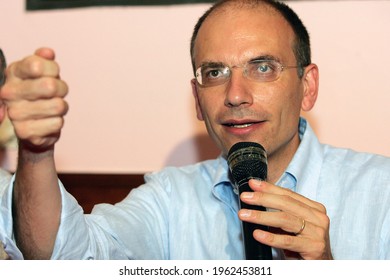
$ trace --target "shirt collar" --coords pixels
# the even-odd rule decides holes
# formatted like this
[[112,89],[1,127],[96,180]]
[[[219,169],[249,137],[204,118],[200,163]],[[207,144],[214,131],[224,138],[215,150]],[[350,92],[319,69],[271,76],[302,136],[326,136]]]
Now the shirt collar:
[[233,191],[235,190],[229,178],[228,165],[226,158],[221,155],[217,158],[214,175],[212,178],[213,189],[212,192],[215,197],[229,207],[235,214],[238,210],[238,200],[237,193]]
[[292,160],[284,173],[278,181],[276,185],[289,188],[310,198],[315,198],[316,194],[316,188],[318,181],[323,160],[323,149],[308,122],[304,118],[300,118],[299,127],[299,133],[301,141],[299,146]]
[[228,164],[226,158],[221,154],[217,159],[214,175],[212,179],[212,183],[214,187],[222,183],[230,183],[228,172]]

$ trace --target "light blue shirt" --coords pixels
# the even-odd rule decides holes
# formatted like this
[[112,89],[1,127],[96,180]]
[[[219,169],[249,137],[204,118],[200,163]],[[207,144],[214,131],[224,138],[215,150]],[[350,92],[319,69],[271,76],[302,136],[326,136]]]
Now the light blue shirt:
[[[240,222],[237,215],[238,209],[238,199],[228,179],[226,161],[223,157],[219,158],[184,167],[168,167],[159,172],[152,173],[145,176],[146,183],[135,189],[121,202],[115,205],[103,204],[97,205],[89,215],[84,215],[81,208],[70,194],[61,186],[63,207],[60,226],[52,259],[244,259]],[[360,153],[320,144],[312,130],[305,120],[301,119],[300,126],[301,143],[292,161],[277,184],[295,191],[309,198],[325,205],[330,221],[330,236],[332,252],[335,259],[390,259],[390,158],[376,155]],[[273,250],[274,259],[284,258],[280,250]],[[5,196],[10,203],[12,183]],[[12,222],[11,210],[2,213]]]
[[3,247],[4,245],[4,250],[7,254],[10,259],[21,259],[23,258],[21,253],[12,239],[13,234],[12,229],[13,229],[12,224],[12,220],[9,215],[9,208],[6,206],[11,204],[10,203],[2,201],[3,194],[9,185],[11,180],[11,175],[4,170],[0,169],[0,242]]

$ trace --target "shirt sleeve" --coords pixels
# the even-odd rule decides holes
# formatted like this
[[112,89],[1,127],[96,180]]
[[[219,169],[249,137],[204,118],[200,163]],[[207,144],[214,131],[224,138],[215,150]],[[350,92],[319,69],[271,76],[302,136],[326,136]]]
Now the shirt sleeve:
[[74,198],[68,193],[60,182],[62,198],[62,208],[61,221],[55,244],[52,259],[159,259],[167,259],[167,224],[166,220],[168,200],[167,183],[155,180],[130,191],[129,195],[122,201],[114,205],[104,203],[96,205],[90,214],[84,214],[82,209]]
[[5,252],[8,255],[9,259],[18,260],[24,259],[21,252],[18,248],[15,241],[14,236],[13,228],[12,205],[12,197],[14,177],[12,177],[8,182],[1,185],[0,200],[0,242],[1,242]]

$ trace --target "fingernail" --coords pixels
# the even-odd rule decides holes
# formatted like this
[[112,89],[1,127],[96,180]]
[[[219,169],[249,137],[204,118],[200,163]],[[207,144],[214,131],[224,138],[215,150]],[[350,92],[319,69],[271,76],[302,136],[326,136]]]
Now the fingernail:
[[267,232],[263,232],[263,231],[256,230],[255,232],[255,236],[260,239],[264,239],[267,238],[267,234],[268,234]]
[[251,210],[241,209],[239,213],[239,216],[245,218],[250,217],[251,215]]
[[241,194],[241,198],[243,198],[250,199],[254,197],[254,192],[244,192]]

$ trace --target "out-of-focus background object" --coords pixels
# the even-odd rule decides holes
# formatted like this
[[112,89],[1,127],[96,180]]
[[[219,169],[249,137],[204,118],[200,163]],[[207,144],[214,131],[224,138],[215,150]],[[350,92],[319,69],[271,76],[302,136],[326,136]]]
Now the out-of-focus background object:
[[[210,4],[165,5],[155,6],[119,6],[27,11],[23,0],[15,1],[0,1],[0,26],[8,26],[1,32],[0,45],[6,55],[8,64],[34,52],[37,47],[46,46],[54,48],[61,68],[61,77],[69,84],[70,92],[66,98],[70,107],[61,136],[55,150],[56,166],[59,172],[136,174],[160,169],[167,165],[180,165],[189,164],[218,155],[218,151],[209,138],[202,122],[197,121],[190,83],[193,77],[189,52],[190,37],[195,23]],[[387,123],[390,118],[390,51],[390,1],[362,0],[334,1],[286,1],[300,16],[306,25],[312,38],[313,61],[320,67],[320,89],[317,104],[307,116],[322,142],[362,151],[390,155],[390,128]],[[8,148],[3,167],[10,170],[15,168],[17,156],[16,149]]]

